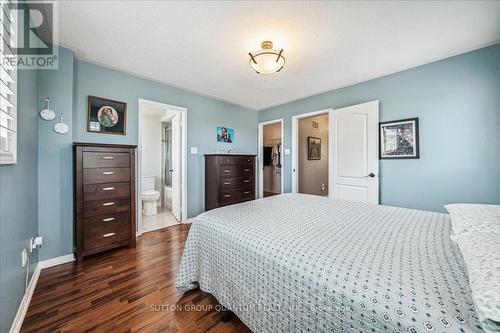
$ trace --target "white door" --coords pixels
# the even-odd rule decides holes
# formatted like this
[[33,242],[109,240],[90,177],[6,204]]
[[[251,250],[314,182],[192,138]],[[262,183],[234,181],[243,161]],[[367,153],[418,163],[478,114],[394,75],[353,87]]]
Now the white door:
[[330,136],[332,144],[330,146],[330,156],[334,157],[330,161],[330,178],[329,182],[330,192],[330,197],[341,199],[378,204],[379,200],[378,134],[379,106],[378,100],[334,110],[330,112]]
[[181,221],[181,186],[180,182],[181,178],[181,113],[176,113],[172,120],[172,213],[175,218],[179,221]]

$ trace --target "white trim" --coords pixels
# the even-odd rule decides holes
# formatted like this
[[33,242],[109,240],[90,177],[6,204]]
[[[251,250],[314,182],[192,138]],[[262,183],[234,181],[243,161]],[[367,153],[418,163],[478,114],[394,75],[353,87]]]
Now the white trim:
[[263,194],[264,190],[263,186],[263,126],[279,123],[281,124],[281,158],[280,158],[282,166],[281,167],[281,193],[284,193],[284,164],[285,164],[283,156],[284,146],[285,141],[284,138],[284,123],[283,118],[258,123],[258,197],[263,199]]
[[28,285],[27,289],[22,299],[15,317],[10,329],[9,333],[16,333],[20,332],[22,325],[30,303],[32,297],[40,274],[42,268],[41,267],[40,263],[38,263],[35,268],[30,281]]
[[38,265],[43,269],[63,264],[74,261],[75,259],[74,254],[68,254],[61,256],[57,257],[48,259],[47,260],[39,261]]
[[[329,108],[323,110],[315,111],[307,113],[296,115],[292,117],[292,186],[291,193],[298,193],[298,133],[298,123],[300,119],[306,118],[314,116],[327,114],[331,117],[331,112],[333,112],[333,108]],[[329,166],[332,162],[332,158],[331,154],[328,154],[328,159]],[[331,132],[329,127],[329,142],[331,142]],[[329,171],[329,180],[331,175]]]
[[136,165],[137,174],[136,185],[137,192],[136,197],[136,212],[137,236],[142,235],[141,190],[141,160],[142,154],[141,141],[141,106],[146,105],[164,109],[165,111],[174,112],[181,112],[181,156],[182,160],[181,181],[181,190],[182,194],[181,205],[181,223],[184,223],[187,219],[188,198],[187,191],[187,156],[188,152],[187,141],[187,131],[188,127],[187,118],[187,108],[179,106],[167,104],[150,100],[139,98],[138,101],[138,143]]

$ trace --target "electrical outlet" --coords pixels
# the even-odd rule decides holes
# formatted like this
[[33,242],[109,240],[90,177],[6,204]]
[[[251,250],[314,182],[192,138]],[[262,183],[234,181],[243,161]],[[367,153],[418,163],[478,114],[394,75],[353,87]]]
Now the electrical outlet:
[[28,252],[26,248],[24,248],[21,253],[22,265],[22,267],[25,267],[27,263],[28,259]]
[[198,148],[196,147],[190,147],[190,153],[193,154],[198,154]]
[[31,239],[31,251],[35,249],[40,249],[42,246],[43,242],[43,238],[42,236],[38,236],[33,239]]

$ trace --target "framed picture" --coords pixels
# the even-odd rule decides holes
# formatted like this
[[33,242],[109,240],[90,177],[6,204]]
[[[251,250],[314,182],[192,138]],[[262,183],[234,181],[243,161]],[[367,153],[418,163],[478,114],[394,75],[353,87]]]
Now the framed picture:
[[222,127],[217,127],[217,141],[220,142],[229,143],[233,143],[234,141],[234,131],[232,128]]
[[380,140],[380,159],[419,159],[419,133],[418,118],[412,118],[410,119],[405,119],[393,121],[382,122],[379,124]]
[[321,160],[321,139],[316,137],[309,137],[307,138],[308,150],[308,160]]
[[126,118],[127,104],[123,102],[92,96],[88,96],[88,126],[87,130],[90,132],[95,132],[107,134],[115,134],[126,135]]

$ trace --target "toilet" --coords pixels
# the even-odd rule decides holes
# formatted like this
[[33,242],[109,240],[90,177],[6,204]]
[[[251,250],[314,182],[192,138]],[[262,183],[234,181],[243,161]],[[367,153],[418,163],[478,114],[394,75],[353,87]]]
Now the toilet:
[[142,188],[141,196],[143,205],[143,215],[150,216],[157,214],[157,201],[160,195],[160,192],[155,190],[155,175],[144,175],[141,182]]

